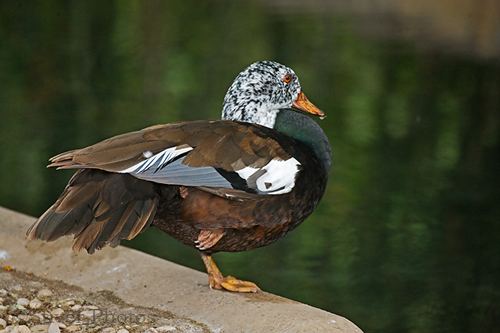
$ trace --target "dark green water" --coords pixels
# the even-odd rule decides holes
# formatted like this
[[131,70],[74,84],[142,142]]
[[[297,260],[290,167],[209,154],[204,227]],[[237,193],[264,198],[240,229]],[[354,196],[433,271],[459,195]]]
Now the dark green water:
[[[64,1],[28,2],[1,1],[0,10],[0,204],[34,215],[42,213],[55,199],[72,173],[44,169],[48,157],[64,150],[84,146],[113,135],[154,124],[182,120],[218,118],[224,93],[235,75],[248,64],[259,59],[275,59],[295,69],[309,98],[329,114],[321,124],[333,144],[334,164],[325,198],[315,213],[299,228],[272,246],[245,253],[216,255],[223,272],[256,281],[263,289],[346,316],[367,332],[497,332],[500,318],[500,64],[496,59],[483,60],[437,47],[420,48],[407,39],[367,36],[355,28],[360,19],[325,11],[276,11],[251,2],[144,1]],[[126,245],[202,270],[197,253],[153,229]]]

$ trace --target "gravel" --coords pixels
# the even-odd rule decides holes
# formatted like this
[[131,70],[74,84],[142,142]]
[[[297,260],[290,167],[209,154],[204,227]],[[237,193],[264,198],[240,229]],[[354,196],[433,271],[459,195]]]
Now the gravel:
[[96,333],[150,333],[181,332],[198,333],[211,332],[207,328],[187,319],[176,317],[170,313],[152,309],[133,307],[117,298],[109,292],[103,291],[90,294],[85,293],[76,287],[69,286],[59,282],[49,281],[19,272],[0,272],[0,333],[77,333],[81,332]]

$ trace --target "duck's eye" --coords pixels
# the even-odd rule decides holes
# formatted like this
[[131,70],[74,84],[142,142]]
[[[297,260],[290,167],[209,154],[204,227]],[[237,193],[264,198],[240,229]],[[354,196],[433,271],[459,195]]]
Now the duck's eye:
[[283,77],[282,81],[287,84],[291,83],[291,82],[293,78],[291,74],[287,74]]

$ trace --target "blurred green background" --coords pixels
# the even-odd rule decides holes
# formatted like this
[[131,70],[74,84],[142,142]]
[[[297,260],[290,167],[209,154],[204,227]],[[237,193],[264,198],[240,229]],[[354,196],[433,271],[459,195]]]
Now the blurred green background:
[[[367,332],[498,332],[500,311],[500,4],[497,0],[309,1],[113,1],[0,1],[0,205],[38,216],[57,198],[72,173],[45,169],[47,158],[67,149],[89,145],[110,136],[155,124],[179,120],[218,119],[225,90],[239,71],[256,60],[273,59],[290,66],[299,74],[304,91],[312,101],[328,113],[328,118],[321,122],[333,145],[334,163],[327,192],[317,211],[299,228],[272,246],[244,253],[215,255],[224,272],[255,281],[266,290],[346,316]],[[200,270],[202,265],[196,252],[152,228],[127,245]]]

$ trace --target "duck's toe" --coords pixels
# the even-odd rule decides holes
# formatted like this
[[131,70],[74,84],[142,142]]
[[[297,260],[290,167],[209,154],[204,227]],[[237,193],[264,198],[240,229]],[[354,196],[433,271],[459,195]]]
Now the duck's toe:
[[236,292],[251,293],[255,293],[261,291],[261,290],[255,283],[248,281],[240,280],[236,278],[231,276],[228,276],[223,278],[222,282],[220,284],[224,289],[229,291]]

